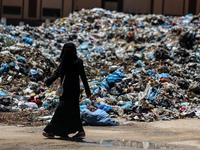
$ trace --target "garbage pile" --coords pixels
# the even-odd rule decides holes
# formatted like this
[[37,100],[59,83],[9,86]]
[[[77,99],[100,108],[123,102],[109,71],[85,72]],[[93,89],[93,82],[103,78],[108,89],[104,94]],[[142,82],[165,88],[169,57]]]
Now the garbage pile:
[[[59,101],[59,97],[55,96],[55,90],[59,81],[45,89],[42,86],[43,81],[50,76],[59,63],[59,56],[63,45],[67,42],[72,42],[77,46],[78,56],[84,60],[84,64],[90,87],[93,93],[91,99],[84,98],[85,94],[84,88],[81,86],[80,108],[81,112],[81,118],[85,124],[94,125],[118,125],[112,118],[122,117],[128,121],[152,121],[178,119],[188,117],[195,117],[200,118],[200,104],[199,106],[200,95],[200,15],[194,15],[190,14],[178,17],[151,14],[147,15],[133,15],[125,13],[105,10],[100,8],[89,9],[84,9],[72,13],[67,17],[58,19],[51,23],[44,23],[38,27],[32,27],[28,25],[21,26],[1,25],[0,44],[0,62],[1,66],[0,71],[0,111],[5,112],[14,112],[32,110],[36,110],[41,111],[50,110],[49,115],[42,117],[49,121]],[[41,121],[38,117],[29,121]]]

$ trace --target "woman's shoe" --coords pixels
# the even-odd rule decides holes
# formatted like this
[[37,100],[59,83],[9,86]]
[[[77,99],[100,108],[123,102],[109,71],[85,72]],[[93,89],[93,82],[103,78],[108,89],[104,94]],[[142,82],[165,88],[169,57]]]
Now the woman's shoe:
[[48,138],[54,138],[54,135],[46,132],[43,132],[42,135]]
[[85,132],[79,132],[74,136],[72,137],[74,138],[81,138],[85,137]]

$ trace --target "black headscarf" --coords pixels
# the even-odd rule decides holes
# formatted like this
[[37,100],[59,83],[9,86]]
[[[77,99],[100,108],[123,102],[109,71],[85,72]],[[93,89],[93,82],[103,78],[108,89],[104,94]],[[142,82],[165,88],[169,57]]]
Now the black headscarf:
[[[60,68],[60,75],[64,74],[72,68],[74,63],[77,60],[78,56],[77,58],[77,53],[76,46],[72,43],[66,43],[63,47],[63,49],[60,56],[61,61]],[[71,50],[66,50],[66,48],[70,49]]]

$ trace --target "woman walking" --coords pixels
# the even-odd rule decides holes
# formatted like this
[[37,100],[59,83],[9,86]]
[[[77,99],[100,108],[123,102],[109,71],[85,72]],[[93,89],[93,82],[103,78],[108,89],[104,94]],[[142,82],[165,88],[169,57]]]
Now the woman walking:
[[61,82],[62,82],[64,78],[64,82],[63,86],[64,90],[63,94],[60,98],[60,102],[53,116],[51,121],[44,129],[43,135],[48,138],[52,138],[55,136],[68,137],[68,134],[79,132],[73,137],[83,137],[85,136],[85,132],[82,126],[82,123],[80,119],[79,97],[80,95],[80,81],[79,77],[80,75],[82,81],[88,98],[91,96],[90,88],[89,87],[85,73],[83,64],[83,60],[77,57],[77,55],[76,46],[72,43],[68,43],[63,46],[63,49],[60,58],[61,58],[61,62],[59,66],[56,70],[53,75],[44,82],[44,86],[48,86],[52,84],[58,77],[61,77]]

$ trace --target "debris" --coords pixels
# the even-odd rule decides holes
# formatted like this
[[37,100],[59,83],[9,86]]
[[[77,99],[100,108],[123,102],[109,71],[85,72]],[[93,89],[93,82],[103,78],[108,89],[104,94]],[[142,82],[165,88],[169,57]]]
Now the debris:
[[199,117],[200,85],[200,34],[199,27],[200,16],[189,14],[184,17],[156,15],[133,15],[120,12],[94,8],[95,9],[83,9],[77,12],[73,12],[67,17],[56,20],[43,26],[33,27],[26,25],[22,26],[0,25],[0,58],[0,105],[1,121],[8,124],[22,124],[27,121],[24,126],[45,124],[50,120],[55,109],[59,102],[59,98],[56,94],[56,88],[59,83],[59,79],[50,86],[44,89],[42,86],[44,80],[52,74],[59,64],[59,58],[63,45],[67,42],[73,42],[77,46],[78,54],[84,61],[86,74],[89,79],[89,85],[93,92],[91,99],[85,99],[86,94],[81,84],[81,89],[80,108],[83,120],[86,124],[97,125],[118,125],[114,120],[110,119],[100,123],[96,120],[87,117],[88,114],[92,116],[96,113],[96,118],[101,117],[101,113],[106,115],[123,117],[128,121],[148,121],[169,120],[190,117]]

